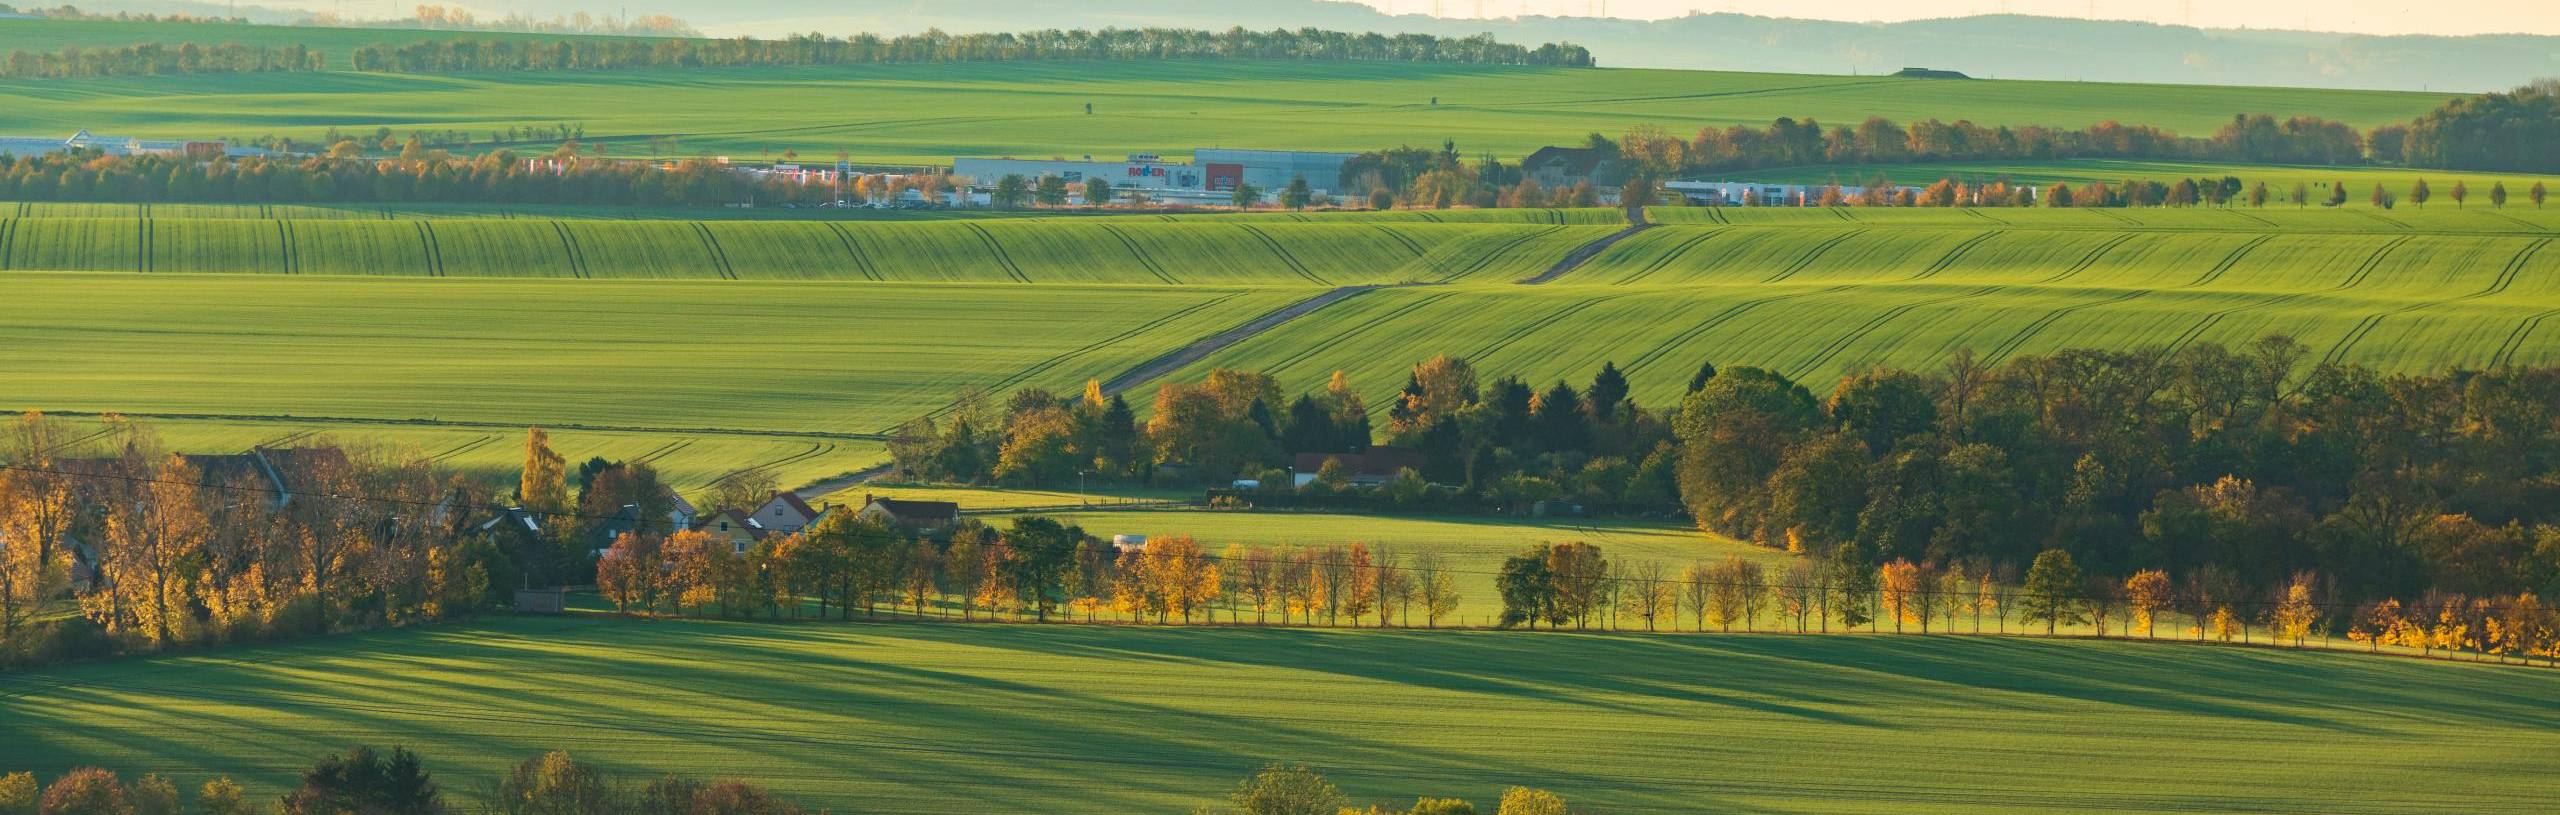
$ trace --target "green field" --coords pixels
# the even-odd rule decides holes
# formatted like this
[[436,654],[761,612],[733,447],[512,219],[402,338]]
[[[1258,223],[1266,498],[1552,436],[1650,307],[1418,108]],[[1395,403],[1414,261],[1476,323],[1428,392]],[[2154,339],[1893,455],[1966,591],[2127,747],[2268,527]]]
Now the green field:
[[[665,482],[685,493],[695,493],[725,475],[750,467],[769,470],[788,487],[864,468],[887,458],[884,443],[865,438],[724,432],[549,430],[552,447],[573,464],[597,457],[618,461],[647,461],[659,471]],[[214,420],[154,418],[146,423],[165,446],[176,450],[213,453],[245,450],[255,446],[339,445],[379,447],[396,454],[425,456],[440,466],[482,482],[513,485],[524,463],[524,428],[510,425],[437,426],[368,422],[331,422],[280,420]]]
[[329,428],[343,439],[376,429],[440,450],[527,423],[630,434],[642,453],[689,437],[735,462],[669,460],[691,478],[774,460],[811,479],[875,462],[875,435],[949,402],[961,387],[1073,389],[1339,285],[1412,283],[1354,295],[1206,357],[1176,377],[1223,365],[1273,372],[1290,391],[1315,387],[1341,369],[1381,412],[1413,362],[1442,352],[1470,356],[1487,375],[1585,379],[1606,360],[1626,369],[1641,402],[1668,406],[1699,361],[1775,368],[1823,390],[1842,373],[1876,365],[1928,368],[1962,347],[1994,360],[2073,347],[2181,346],[2289,333],[2322,359],[2403,371],[2560,361],[2560,210],[2431,207],[2425,210],[1655,209],[1651,228],[1543,285],[1517,285],[1611,228],[1593,210],[1263,214],[1244,218],[1134,216],[841,223],[452,219],[321,219],[24,217],[0,220],[0,257],[16,307],[0,318],[0,342],[19,354],[6,407],[204,417],[245,424],[222,443],[285,435],[321,418],[362,420]]
[[2321,116],[2364,127],[2408,119],[2442,103],[2441,94],[1992,80],[1965,82],[1701,71],[1542,68],[1358,62],[1172,62],[1000,63],[455,75],[309,74],[130,77],[0,82],[0,109],[10,110],[9,132],[32,134],[90,132],[175,137],[276,135],[318,140],[326,130],[490,130],[528,124],[576,123],[616,155],[725,155],[744,160],[850,152],[858,162],[946,166],[957,155],[1073,156],[1148,153],[1182,157],[1201,146],[1354,151],[1455,141],[1463,151],[1518,158],[1540,147],[1652,123],[1685,135],[1705,126],[1765,125],[1780,115],[1846,125],[1876,114],[1907,123],[1933,117],[1997,124],[2081,127],[2109,119],[2162,126],[2186,135],[2206,136],[2236,113]]
[[2471,205],[2486,205],[2492,182],[2504,182],[2509,189],[2511,207],[2528,207],[2525,192],[2536,182],[2560,187],[2560,177],[2468,171],[2422,170],[2394,167],[2335,167],[2284,165],[2243,165],[2195,162],[2087,159],[2043,162],[1961,162],[1873,165],[1840,165],[1777,169],[1732,174],[1737,179],[1771,183],[1819,184],[1834,181],[1854,187],[1881,174],[1897,184],[1924,186],[1945,177],[1985,180],[2005,178],[2014,182],[2047,185],[2061,181],[2078,185],[2093,181],[2113,183],[2128,179],[2239,178],[2245,183],[2266,182],[2273,202],[2287,198],[2296,182],[2310,188],[2312,206],[2326,200],[2331,184],[2345,183],[2350,206],[2365,206],[2376,183],[2403,197],[2402,209],[2416,210],[2404,197],[2415,180],[2428,179],[2436,197],[2431,207],[2453,208],[2448,192],[2455,180],[2466,181],[2471,188]]
[[999,626],[630,622],[534,618],[52,669],[0,677],[0,765],[52,775],[81,764],[169,775],[185,789],[212,772],[233,774],[273,796],[316,756],[358,742],[419,750],[452,796],[477,804],[502,766],[557,747],[620,772],[742,776],[839,813],[1181,812],[1210,801],[1266,760],[1310,762],[1363,802],[1458,794],[1486,806],[1512,783],[1553,788],[1578,805],[1611,812],[1934,813],[2158,812],[2541,813],[2549,806],[2548,761],[2560,742],[2560,672],[2338,654],[2137,643],[1972,638],[1414,633]]

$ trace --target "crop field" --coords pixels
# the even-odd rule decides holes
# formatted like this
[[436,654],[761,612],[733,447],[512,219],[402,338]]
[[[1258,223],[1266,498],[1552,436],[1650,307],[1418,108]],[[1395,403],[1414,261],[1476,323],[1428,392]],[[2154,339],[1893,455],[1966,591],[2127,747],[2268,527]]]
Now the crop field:
[[503,766],[557,747],[621,773],[743,776],[815,807],[931,813],[1176,812],[1210,802],[1265,761],[1310,762],[1362,803],[1456,794],[1486,805],[1513,783],[1554,789],[1579,806],[1617,812],[2038,813],[2059,811],[2539,814],[2548,808],[2547,761],[2560,742],[2560,672],[2340,654],[2113,642],[1936,637],[1521,634],[984,625],[872,625],[614,621],[528,618],[49,669],[0,678],[0,765],[51,775],[83,765],[168,774],[184,789],[219,771],[275,796],[316,756],[360,742],[413,748],[461,804],[478,804]]
[[1579,245],[1615,230],[1610,226],[1525,223],[1363,223],[1310,219],[1270,223],[1145,219],[1073,219],[835,223],[551,220],[288,220],[34,217],[0,220],[0,270],[442,277],[669,278],[749,280],[861,280],[897,282],[1239,284],[1336,285],[1517,278],[1534,274]]
[[[949,404],[960,387],[1073,389],[1338,286],[1404,284],[1353,295],[1220,350],[1174,375],[1193,378],[1214,364],[1268,371],[1297,391],[1342,369],[1382,412],[1413,362],[1440,352],[1469,356],[1489,376],[1584,380],[1605,361],[1627,370],[1640,401],[1668,405],[1699,361],[1775,368],[1822,390],[1842,373],[1874,365],[1931,366],[1964,347],[1991,361],[2071,347],[2179,346],[2290,334],[2323,359],[2401,371],[2560,361],[2560,209],[2408,209],[1964,210],[1654,209],[1657,223],[1543,285],[1518,285],[1613,228],[1594,210],[1269,214],[1241,218],[1130,216],[850,223],[657,220],[110,218],[40,215],[0,220],[0,255],[16,308],[0,319],[0,340],[16,354],[8,407],[194,417],[256,426],[216,441],[251,442],[331,418],[333,436],[380,431],[395,445],[427,427],[481,434],[533,424],[614,434],[645,451],[694,436],[757,447],[730,454],[818,476],[876,461],[878,433]],[[667,464],[708,479],[724,469],[676,455]],[[539,378],[497,376],[498,362],[537,366]]]
[[2275,165],[2244,165],[2171,161],[2085,159],[2041,162],[1959,162],[1871,165],[1840,165],[1767,170],[1735,175],[1754,182],[1819,184],[1835,180],[1854,187],[1881,174],[1897,184],[1925,185],[1942,178],[1983,179],[2007,178],[2014,182],[2046,185],[2063,181],[2077,185],[2093,181],[2114,183],[2125,179],[2173,181],[2180,178],[2238,177],[2245,183],[2265,182],[2274,198],[2286,197],[2297,182],[2311,189],[2313,204],[2326,199],[2331,184],[2346,183],[2350,205],[2364,205],[2377,182],[2396,194],[2405,194],[2413,182],[2424,177],[2435,189],[2438,206],[2452,206],[2446,194],[2455,179],[2467,181],[2472,188],[2474,205],[2485,202],[2491,183],[2504,182],[2518,207],[2532,183],[2560,186],[2560,178],[2525,174],[2413,169],[2393,167],[2334,167]]
[[519,428],[535,423],[672,435],[698,432],[875,434],[950,400],[963,385],[1074,387],[1306,295],[1286,289],[835,284],[826,286],[748,281],[409,280],[267,276],[13,274],[8,279],[13,308],[0,321],[0,346],[12,349],[11,408],[215,416],[289,426],[295,417]]
[[[1515,159],[1541,147],[1653,123],[1679,133],[1734,124],[1764,126],[1780,115],[1846,125],[1875,114],[1907,122],[1933,117],[1995,124],[2081,127],[2109,119],[2157,125],[2188,135],[2208,135],[2233,114],[2317,115],[2364,127],[2409,119],[2443,102],[2441,95],[2423,93],[1987,80],[1967,82],[1705,71],[1540,68],[1359,62],[1178,61],[911,65],[439,75],[335,73],[132,77],[0,82],[0,108],[11,111],[9,130],[31,134],[91,132],[176,137],[280,135],[315,140],[328,131],[460,129],[481,134],[517,125],[574,123],[622,157],[720,155],[749,160],[850,151],[856,162],[947,167],[955,156],[1187,155],[1198,146],[1355,151],[1453,141],[1470,156],[1482,151]],[[352,45],[323,48],[341,68]],[[404,32],[356,32],[394,41]],[[22,21],[0,21],[0,43],[9,29]]]

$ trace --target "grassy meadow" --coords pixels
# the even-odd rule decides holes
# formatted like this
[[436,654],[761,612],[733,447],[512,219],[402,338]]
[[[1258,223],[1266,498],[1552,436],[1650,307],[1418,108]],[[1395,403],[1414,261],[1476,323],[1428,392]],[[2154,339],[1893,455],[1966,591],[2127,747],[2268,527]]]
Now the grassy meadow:
[[[801,484],[868,467],[887,458],[884,443],[871,439],[768,434],[548,429],[553,448],[574,465],[592,458],[649,462],[669,485],[690,494],[733,472],[747,468],[770,469],[785,486]],[[145,423],[163,445],[174,450],[215,453],[245,450],[254,446],[339,445],[374,448],[402,455],[423,455],[443,467],[475,480],[513,486],[523,465],[524,428],[494,424],[467,426],[417,426],[379,422],[267,420],[213,420],[152,418]]]
[[[1003,63],[423,75],[352,73],[129,77],[0,82],[12,133],[93,132],[175,137],[280,135],[315,140],[333,126],[343,131],[460,129],[482,134],[514,125],[576,123],[618,157],[724,155],[743,160],[850,153],[859,162],[945,166],[961,155],[1068,156],[1144,153],[1183,156],[1200,146],[1354,151],[1455,141],[1463,151],[1517,158],[1543,146],[1652,123],[1682,133],[1734,124],[1764,126],[1779,115],[1848,124],[1876,114],[1907,122],[1933,117],[1997,124],[2082,127],[2112,118],[2206,136],[2235,113],[2324,116],[2364,127],[2411,118],[2443,102],[2441,95],[2422,93],[1991,80],[1965,82],[1735,72],[1236,60],[1230,61]],[[310,32],[338,68],[355,42],[401,40],[412,32]],[[113,44],[166,36],[138,29]],[[1,42],[26,21],[0,21]]]
[[2560,744],[2560,672],[2325,653],[2107,642],[1975,638],[1528,634],[979,625],[880,625],[652,622],[578,618],[519,619],[46,669],[0,677],[0,766],[52,775],[81,764],[168,774],[184,789],[216,771],[243,779],[255,795],[275,795],[318,755],[360,742],[417,749],[453,796],[476,805],[503,766],[556,747],[619,772],[741,776],[831,810],[955,813],[1188,811],[1269,760],[1312,763],[1362,803],[1456,794],[1486,805],[1513,783],[1556,789],[1577,805],[1615,812],[2002,813],[2115,812],[2538,813],[2547,807],[2547,758]]

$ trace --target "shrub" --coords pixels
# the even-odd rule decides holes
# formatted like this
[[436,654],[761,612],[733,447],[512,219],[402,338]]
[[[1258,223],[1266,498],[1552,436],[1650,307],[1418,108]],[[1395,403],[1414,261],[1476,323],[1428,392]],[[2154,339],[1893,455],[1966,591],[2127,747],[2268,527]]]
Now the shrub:
[[113,773],[99,768],[88,767],[76,769],[58,779],[44,791],[39,804],[39,811],[47,815],[134,815],[134,810],[124,788]]

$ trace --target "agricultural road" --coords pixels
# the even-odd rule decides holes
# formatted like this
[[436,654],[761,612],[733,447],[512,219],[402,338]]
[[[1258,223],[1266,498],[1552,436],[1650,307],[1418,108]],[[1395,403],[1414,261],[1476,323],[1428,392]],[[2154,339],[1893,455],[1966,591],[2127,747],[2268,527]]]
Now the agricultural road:
[[1567,274],[1585,264],[1618,242],[1655,226],[1646,217],[1642,207],[1627,207],[1624,213],[1630,225],[1619,231],[1603,237],[1576,249],[1567,255],[1546,271],[1538,275],[1517,281],[1521,285],[1536,285],[1545,283]]

